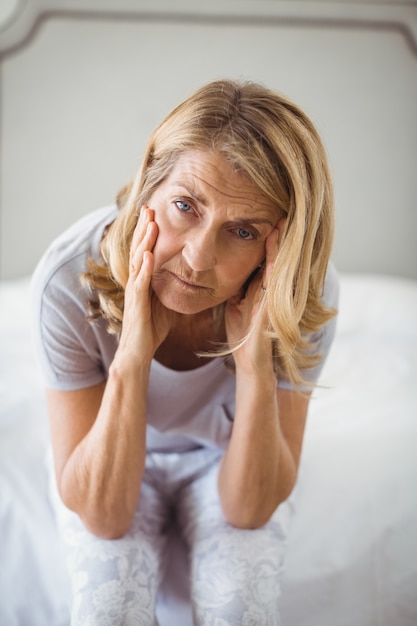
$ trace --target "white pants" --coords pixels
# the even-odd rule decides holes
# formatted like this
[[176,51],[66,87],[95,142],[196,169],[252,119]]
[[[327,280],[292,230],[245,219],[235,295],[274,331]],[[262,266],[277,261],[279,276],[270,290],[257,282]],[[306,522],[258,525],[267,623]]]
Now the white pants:
[[286,538],[292,513],[291,501],[283,503],[264,527],[254,530],[241,530],[233,528],[224,519],[219,502],[217,488],[217,475],[221,452],[207,448],[183,453],[149,453],[137,508],[131,527],[124,537],[114,540],[103,540],[86,531],[78,516],[59,505],[58,517],[68,556],[68,565],[73,591],[72,626],[153,626],[157,624],[155,613],[157,593],[164,571],[164,560],[168,527],[175,521],[188,547],[190,560],[190,591],[194,623],[203,626],[276,626],[280,625],[279,610],[279,597]]

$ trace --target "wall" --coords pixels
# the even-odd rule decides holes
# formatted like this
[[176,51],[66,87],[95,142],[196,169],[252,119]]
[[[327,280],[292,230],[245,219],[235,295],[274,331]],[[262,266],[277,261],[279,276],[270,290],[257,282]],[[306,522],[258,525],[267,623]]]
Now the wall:
[[190,0],[173,3],[155,0],[92,0],[78,1],[26,0],[9,0],[9,9],[0,35],[1,103],[0,278],[13,278],[29,274],[50,240],[78,217],[99,206],[112,202],[116,192],[137,169],[147,136],[163,115],[201,83],[222,76],[254,79],[286,93],[305,109],[320,130],[328,151],[334,177],[337,208],[337,226],[334,256],[340,270],[396,274],[417,278],[417,210],[417,167],[417,3],[372,3],[259,0],[231,0],[206,4]]

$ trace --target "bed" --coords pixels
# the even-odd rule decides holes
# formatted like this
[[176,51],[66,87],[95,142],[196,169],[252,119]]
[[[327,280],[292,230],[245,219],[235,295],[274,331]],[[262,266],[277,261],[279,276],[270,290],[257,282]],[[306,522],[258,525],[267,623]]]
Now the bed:
[[[312,402],[297,489],[297,514],[290,534],[282,597],[284,624],[288,626],[372,626],[414,626],[417,622],[417,508],[415,490],[417,475],[417,325],[417,281],[371,275],[341,274],[340,318],[336,338],[322,377],[323,388],[317,391]],[[28,279],[5,281],[0,285],[0,401],[0,523],[2,532],[0,582],[0,624],[7,626],[66,626],[68,622],[68,588],[53,513],[49,503],[47,473],[48,431],[41,379],[31,344]],[[184,586],[173,590],[166,588],[160,610],[161,624],[187,626],[188,614]],[[182,553],[172,556],[177,568],[184,565]]]
[[[337,223],[334,259],[341,278],[340,313],[335,341],[311,405],[296,492],[297,512],[290,534],[281,599],[283,626],[415,626],[417,622],[417,249],[417,179],[414,168],[417,161],[417,2],[392,2],[241,0],[207,3],[185,0],[175,3],[144,0],[6,0],[0,8],[1,119],[0,264],[0,620],[2,626],[69,626],[69,588],[50,498],[47,467],[50,453],[44,391],[31,339],[29,285],[34,266],[50,240],[81,215],[113,200],[114,194],[137,166],[140,149],[153,126],[176,102],[206,80],[222,75],[253,78],[288,93],[307,109],[324,137],[335,178]],[[159,598],[158,615],[161,626],[191,626],[186,586],[187,563],[183,550],[171,546],[169,570]],[[152,47],[152,64],[141,67],[137,82],[130,78],[143,54]]]

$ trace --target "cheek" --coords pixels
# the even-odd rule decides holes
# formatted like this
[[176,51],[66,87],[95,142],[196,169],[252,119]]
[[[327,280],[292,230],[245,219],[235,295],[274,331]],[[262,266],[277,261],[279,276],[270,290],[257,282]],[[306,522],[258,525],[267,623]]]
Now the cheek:
[[226,284],[231,286],[235,289],[238,289],[244,285],[247,280],[263,260],[262,253],[253,258],[249,258],[247,256],[240,258],[236,255],[233,259],[229,259],[228,263],[224,263],[222,274],[222,281]]

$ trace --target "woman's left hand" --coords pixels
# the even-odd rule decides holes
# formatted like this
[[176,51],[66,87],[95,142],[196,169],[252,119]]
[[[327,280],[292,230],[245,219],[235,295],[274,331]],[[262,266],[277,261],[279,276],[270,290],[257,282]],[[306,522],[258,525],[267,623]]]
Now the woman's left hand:
[[275,289],[271,283],[272,267],[277,253],[279,224],[266,239],[266,255],[264,271],[257,274],[244,294],[232,298],[228,303],[226,311],[226,327],[227,337],[231,348],[248,337],[233,354],[236,368],[236,387],[234,421],[231,437],[220,467],[218,484],[220,500],[225,517],[230,524],[239,528],[251,529],[263,526],[269,519],[280,503],[287,498],[295,484],[309,399],[290,390],[277,388],[277,380],[273,365],[271,340],[267,333],[269,324],[264,288]]
[[265,370],[266,366],[270,370],[272,366],[272,356],[271,340],[267,337],[268,321],[265,304],[265,293],[268,286],[272,265],[276,256],[279,232],[275,227],[265,241],[266,254],[264,271],[255,275],[244,294],[239,293],[227,302],[225,321],[228,344],[232,348],[250,333],[248,338],[233,354],[237,369],[249,372]]

